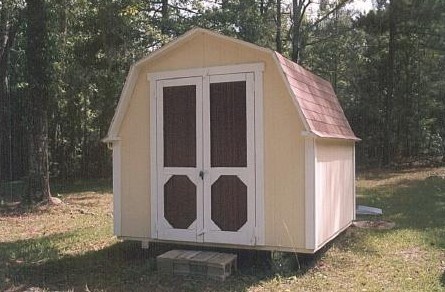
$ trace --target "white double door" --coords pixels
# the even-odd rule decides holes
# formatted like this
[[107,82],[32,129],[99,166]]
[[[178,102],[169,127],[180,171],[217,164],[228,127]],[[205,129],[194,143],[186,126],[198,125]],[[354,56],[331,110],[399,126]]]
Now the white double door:
[[255,182],[254,83],[253,73],[232,74],[158,80],[156,84],[157,174],[157,239],[185,241],[252,245],[255,241],[254,233],[255,221]]

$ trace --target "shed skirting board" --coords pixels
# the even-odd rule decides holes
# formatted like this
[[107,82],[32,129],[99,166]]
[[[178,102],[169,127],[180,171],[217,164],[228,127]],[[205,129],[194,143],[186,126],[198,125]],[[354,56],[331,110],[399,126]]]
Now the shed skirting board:
[[351,226],[353,222],[352,220],[351,222],[350,222],[342,228],[341,228],[336,232],[328,238],[319,244],[315,250],[314,249],[314,253],[321,249],[323,247],[328,243],[335,238],[341,233]]
[[114,223],[113,230],[115,235],[120,237],[121,233],[121,148],[120,141],[114,141],[112,145],[113,153],[112,158],[113,156],[113,218],[113,225]]
[[282,246],[256,245],[258,246],[229,244],[209,243],[204,243],[181,241],[163,240],[148,238],[137,237],[125,236],[119,236],[117,237],[119,240],[130,241],[134,241],[160,243],[171,244],[191,246],[200,247],[213,247],[233,249],[257,250],[268,251],[275,251],[295,253],[314,254],[318,250],[294,247]]

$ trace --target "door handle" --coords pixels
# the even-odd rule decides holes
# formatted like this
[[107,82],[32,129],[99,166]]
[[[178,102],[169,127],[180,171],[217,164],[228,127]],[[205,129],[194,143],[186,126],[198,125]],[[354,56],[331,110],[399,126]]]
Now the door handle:
[[204,177],[204,171],[201,170],[199,173],[199,176],[203,181]]

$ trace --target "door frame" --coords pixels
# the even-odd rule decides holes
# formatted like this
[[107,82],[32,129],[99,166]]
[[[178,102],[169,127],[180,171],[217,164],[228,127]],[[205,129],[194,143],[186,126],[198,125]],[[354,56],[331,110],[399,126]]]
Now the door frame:
[[158,185],[157,136],[157,119],[158,115],[157,110],[157,82],[161,80],[181,78],[196,77],[208,78],[212,75],[218,75],[244,73],[253,73],[254,89],[254,129],[255,133],[254,142],[255,170],[255,217],[254,236],[252,245],[265,245],[265,239],[264,197],[264,146],[263,121],[263,79],[264,63],[250,63],[246,64],[198,68],[182,70],[156,72],[147,74],[147,80],[149,81],[150,95],[150,190],[150,209],[151,213],[150,236],[153,239],[158,239]]

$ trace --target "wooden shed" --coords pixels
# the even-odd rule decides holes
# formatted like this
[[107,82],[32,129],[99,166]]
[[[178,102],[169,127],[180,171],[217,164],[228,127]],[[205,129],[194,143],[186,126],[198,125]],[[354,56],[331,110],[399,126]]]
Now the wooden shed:
[[354,153],[356,137],[351,129],[330,83],[287,59],[277,52],[197,27],[134,64],[129,73],[105,142],[111,145],[113,152],[114,234],[125,240],[177,242],[200,245],[314,253],[350,225],[355,216],[355,166]]

